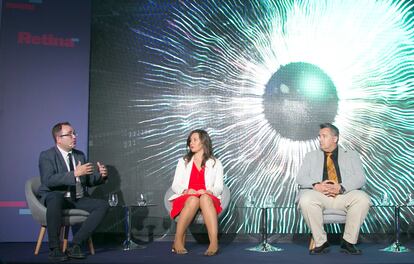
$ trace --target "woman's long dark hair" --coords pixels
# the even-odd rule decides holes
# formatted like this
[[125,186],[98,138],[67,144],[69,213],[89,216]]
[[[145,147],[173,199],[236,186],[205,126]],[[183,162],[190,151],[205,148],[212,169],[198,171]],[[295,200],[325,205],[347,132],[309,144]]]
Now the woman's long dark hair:
[[201,143],[202,143],[204,152],[202,161],[201,166],[204,167],[207,160],[211,158],[215,161],[215,158],[213,154],[212,146],[212,142],[210,137],[206,131],[201,129],[198,129],[191,131],[187,139],[187,145],[188,151],[186,155],[184,157],[185,162],[186,160],[186,164],[190,161],[195,153],[193,153],[189,147],[190,147],[191,137],[194,133],[198,133]]

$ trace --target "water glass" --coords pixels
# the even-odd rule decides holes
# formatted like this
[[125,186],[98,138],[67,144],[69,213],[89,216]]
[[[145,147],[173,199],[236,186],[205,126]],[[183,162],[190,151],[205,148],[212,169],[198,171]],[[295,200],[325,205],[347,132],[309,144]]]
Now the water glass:
[[387,192],[384,192],[381,196],[380,201],[380,205],[384,206],[388,206],[392,203],[390,203],[390,198]]
[[256,202],[254,197],[252,196],[254,195],[249,194],[247,197],[246,201],[245,202],[245,206],[248,207],[254,207]]
[[111,207],[112,207],[116,206],[118,203],[118,197],[116,193],[112,193],[109,195],[108,202]]
[[265,206],[271,208],[275,206],[275,200],[274,195],[269,195],[266,197]]
[[414,193],[411,193],[407,194],[407,205],[410,206],[414,206]]
[[146,206],[147,202],[143,193],[138,193],[137,196],[137,205],[140,206]]

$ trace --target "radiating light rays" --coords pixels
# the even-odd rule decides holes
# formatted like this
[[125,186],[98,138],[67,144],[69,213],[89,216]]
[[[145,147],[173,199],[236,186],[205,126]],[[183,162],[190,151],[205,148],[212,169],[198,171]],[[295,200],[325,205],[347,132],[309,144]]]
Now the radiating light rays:
[[[162,181],[171,181],[176,160],[183,154],[187,133],[196,128],[205,128],[212,137],[216,154],[225,165],[225,180],[232,192],[232,204],[221,221],[226,232],[231,229],[246,232],[260,232],[260,211],[242,209],[248,194],[254,196],[258,207],[263,206],[269,194],[273,194],[278,205],[294,206],[296,192],[294,180],[302,159],[306,153],[319,147],[316,137],[298,141],[282,136],[269,122],[264,114],[264,90],[267,82],[280,67],[295,62],[305,62],[321,68],[333,81],[338,95],[338,109],[334,121],[340,130],[340,144],[360,152],[368,182],[367,191],[376,196],[385,191],[389,192],[394,202],[402,202],[404,194],[412,190],[414,162],[414,106],[414,33],[413,6],[411,1],[274,1],[212,1],[184,2],[169,14],[167,28],[162,28],[158,35],[145,29],[131,29],[143,37],[151,38],[156,42],[146,47],[155,58],[141,62],[147,66],[143,83],[153,89],[153,97],[132,99],[130,106],[146,113],[148,118],[137,123],[152,132],[140,137],[147,154],[140,162],[146,162],[150,177],[158,177]],[[302,232],[307,231],[296,209],[287,209],[270,215],[269,230],[273,232]],[[370,217],[363,228],[368,232],[377,230],[382,223]],[[378,208],[380,214],[387,214]]]

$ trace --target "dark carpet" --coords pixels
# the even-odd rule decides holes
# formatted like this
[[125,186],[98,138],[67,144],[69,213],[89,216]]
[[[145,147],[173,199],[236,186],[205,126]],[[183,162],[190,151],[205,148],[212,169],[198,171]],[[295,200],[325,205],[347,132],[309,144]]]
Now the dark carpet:
[[[282,252],[268,252],[264,253],[245,250],[247,248],[255,246],[255,243],[238,242],[234,242],[227,244],[221,244],[219,254],[213,257],[204,257],[203,253],[208,245],[191,242],[187,243],[188,255],[176,255],[171,252],[171,242],[154,242],[147,245],[145,249],[136,249],[128,251],[123,251],[121,247],[113,245],[95,245],[96,251],[95,255],[89,255],[87,259],[81,260],[70,260],[63,263],[179,263],[181,264],[192,263],[202,264],[207,263],[213,263],[217,264],[221,263],[240,264],[263,263],[301,263],[305,264],[322,263],[343,264],[341,263],[354,264],[371,264],[394,263],[403,264],[414,263],[414,241],[404,244],[413,251],[406,253],[389,253],[378,251],[388,245],[370,243],[360,244],[359,248],[363,250],[363,254],[358,256],[347,255],[339,251],[339,245],[332,245],[328,254],[318,256],[308,255],[307,243],[291,243],[277,244],[277,246],[284,249]],[[47,243],[43,243],[41,250],[38,256],[33,255],[34,247],[34,243],[0,243],[0,258],[3,263],[49,263]]]

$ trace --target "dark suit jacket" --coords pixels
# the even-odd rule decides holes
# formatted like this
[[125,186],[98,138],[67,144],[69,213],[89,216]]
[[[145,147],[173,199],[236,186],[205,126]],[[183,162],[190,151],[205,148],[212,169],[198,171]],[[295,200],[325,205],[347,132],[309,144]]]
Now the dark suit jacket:
[[[39,187],[38,194],[40,197],[40,201],[43,203],[48,194],[53,191],[59,191],[63,193],[71,190],[76,184],[73,170],[69,173],[64,158],[58,148],[55,146],[40,153],[39,162],[39,168],[41,180],[41,186]],[[79,177],[83,186],[85,195],[88,195],[86,187],[97,185],[106,182],[99,173],[97,167],[93,174]],[[75,161],[75,168],[79,161],[83,164],[87,162],[84,153],[78,150],[74,149],[72,151]]]

